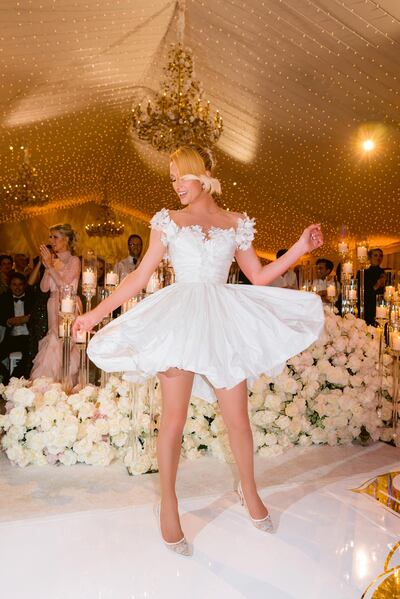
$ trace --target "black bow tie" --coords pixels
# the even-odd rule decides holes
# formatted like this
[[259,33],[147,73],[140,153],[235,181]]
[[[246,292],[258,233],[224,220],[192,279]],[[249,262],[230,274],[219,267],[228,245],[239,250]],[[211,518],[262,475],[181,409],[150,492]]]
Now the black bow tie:
[[137,263],[137,259],[133,257],[132,256],[132,261],[133,265],[136,265]]
[[18,297],[14,296],[13,295],[14,303],[21,301],[24,301],[25,297],[25,295],[21,296]]

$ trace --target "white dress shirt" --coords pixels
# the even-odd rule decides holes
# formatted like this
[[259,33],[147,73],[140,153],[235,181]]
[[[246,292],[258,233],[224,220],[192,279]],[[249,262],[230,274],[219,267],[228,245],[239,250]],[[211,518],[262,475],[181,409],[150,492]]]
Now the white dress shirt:
[[[23,324],[24,325],[15,325],[11,328],[10,335],[13,336],[28,335],[29,333],[27,325]],[[15,301],[19,298],[14,298],[14,313],[15,317],[23,316],[25,315],[24,306],[24,300]]]
[[120,281],[128,274],[134,271],[140,263],[141,258],[137,259],[129,255],[125,258],[117,263],[114,268],[118,275]]
[[296,275],[294,271],[290,270],[278,277],[268,284],[269,286],[287,288],[298,289],[298,284]]

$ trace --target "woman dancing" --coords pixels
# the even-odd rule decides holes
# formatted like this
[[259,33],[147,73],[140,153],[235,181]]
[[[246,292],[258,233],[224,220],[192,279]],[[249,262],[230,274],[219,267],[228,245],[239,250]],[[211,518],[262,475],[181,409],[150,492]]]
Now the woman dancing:
[[[41,261],[45,268],[43,276],[40,282],[40,290],[45,293],[51,292],[47,303],[48,333],[39,343],[39,350],[33,362],[33,366],[30,378],[34,379],[44,376],[50,377],[57,381],[61,379],[62,349],[62,341],[59,337],[58,320],[59,311],[60,291],[63,285],[71,285],[77,291],[80,274],[80,261],[78,257],[72,255],[76,238],[74,231],[69,224],[61,224],[50,227],[50,238],[51,250],[44,244],[40,246]],[[71,386],[75,383],[79,366],[79,350],[73,345],[71,353]]]
[[[161,535],[168,548],[183,555],[191,554],[180,524],[175,485],[183,432],[191,393],[210,402],[218,400],[240,476],[238,493],[254,525],[262,531],[272,531],[272,521],[257,491],[254,475],[252,434],[248,416],[246,379],[266,373],[272,375],[281,372],[287,359],[303,350],[317,339],[323,324],[321,299],[313,294],[264,286],[288,269],[299,257],[323,244],[320,225],[311,225],[282,257],[270,264],[262,266],[253,247],[254,221],[245,215],[222,210],[212,195],[220,193],[220,182],[211,176],[213,165],[211,152],[196,146],[180,147],[170,158],[170,173],[172,185],[184,208],[176,211],[163,209],[151,219],[150,246],[139,267],[125,278],[115,292],[90,312],[77,318],[73,330],[89,331],[114,309],[143,289],[167,250],[175,271],[176,283],[153,294],[97,333],[89,344],[88,353],[92,361],[105,371],[124,371],[126,379],[138,381],[158,374],[162,392],[162,413],[157,445],[157,453],[161,487],[161,499],[158,510]],[[254,286],[229,285],[225,282],[234,257]]]

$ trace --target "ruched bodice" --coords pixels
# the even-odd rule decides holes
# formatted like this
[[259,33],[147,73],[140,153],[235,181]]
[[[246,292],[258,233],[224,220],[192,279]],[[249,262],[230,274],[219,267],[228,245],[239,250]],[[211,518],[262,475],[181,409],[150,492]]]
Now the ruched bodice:
[[198,225],[180,227],[171,219],[167,210],[163,209],[154,216],[151,222],[152,228],[162,231],[162,241],[168,248],[168,254],[175,272],[175,282],[224,284],[227,280],[231,264],[237,249],[248,249],[254,236],[254,220],[247,217],[246,215],[238,220],[237,227],[226,228],[212,227],[206,232]]
[[133,308],[100,330],[89,343],[88,353],[92,361],[102,369],[110,372],[121,371],[128,380],[140,381],[171,368],[195,372],[193,394],[210,402],[215,401],[214,388],[231,388],[245,379],[256,377],[263,373],[276,374],[281,371],[287,359],[303,350],[317,338],[323,324],[322,302],[316,294],[254,285],[234,285],[226,283],[230,266],[236,251],[249,249],[254,236],[254,220],[245,215],[238,219],[236,227],[226,229],[214,227],[205,232],[199,225],[180,227],[170,218],[168,210],[163,209],[152,218],[151,227],[161,232],[161,241],[165,245],[175,272],[176,283],[151,294]]

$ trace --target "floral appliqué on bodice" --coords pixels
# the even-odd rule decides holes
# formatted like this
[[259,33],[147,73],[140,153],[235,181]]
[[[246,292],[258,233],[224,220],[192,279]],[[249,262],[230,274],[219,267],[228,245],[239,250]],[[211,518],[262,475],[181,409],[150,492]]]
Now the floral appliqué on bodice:
[[161,241],[168,248],[168,252],[175,274],[177,282],[207,282],[217,284],[226,283],[230,267],[235,254],[236,250],[247,250],[251,245],[255,232],[255,221],[246,215],[238,219],[236,228],[232,227],[228,228],[212,227],[206,233],[200,225],[178,226],[171,218],[167,209],[164,208],[155,214],[151,221],[151,228],[161,231]]

